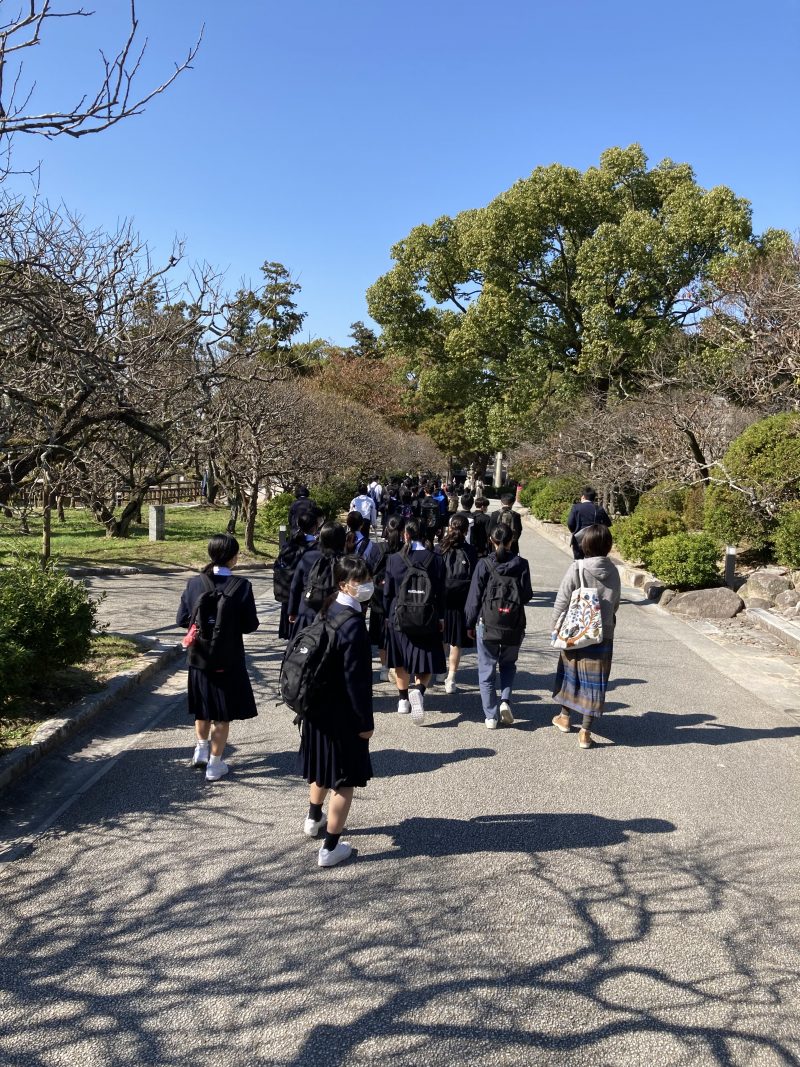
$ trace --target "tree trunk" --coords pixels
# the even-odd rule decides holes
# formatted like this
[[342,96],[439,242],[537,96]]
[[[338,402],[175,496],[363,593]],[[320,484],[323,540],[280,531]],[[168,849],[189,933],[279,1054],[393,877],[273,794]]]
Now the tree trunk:
[[230,500],[230,515],[228,523],[227,522],[226,532],[231,535],[235,535],[240,506],[240,498],[237,496]]
[[57,499],[57,513],[59,524],[65,524],[66,522],[64,506],[64,498],[63,494],[58,494]]
[[43,502],[41,556],[40,557],[43,569],[50,558],[51,552],[51,523],[53,495],[50,490],[46,469],[43,478]]
[[683,431],[687,437],[692,455],[696,463],[703,482],[707,486],[710,482],[710,475],[708,463],[694,434],[689,428],[684,428]]
[[247,505],[245,531],[245,546],[248,552],[255,554],[256,550],[254,542],[255,527],[258,509],[258,497],[259,485],[256,480],[251,486],[249,499]]
[[206,499],[209,504],[214,504],[218,491],[218,485],[215,477],[215,473],[212,465],[209,465],[207,472],[207,484]]
[[132,494],[127,504],[123,510],[117,523],[117,529],[113,536],[120,537],[128,537],[131,523],[136,522],[141,523],[142,509],[143,500],[147,490],[146,489]]

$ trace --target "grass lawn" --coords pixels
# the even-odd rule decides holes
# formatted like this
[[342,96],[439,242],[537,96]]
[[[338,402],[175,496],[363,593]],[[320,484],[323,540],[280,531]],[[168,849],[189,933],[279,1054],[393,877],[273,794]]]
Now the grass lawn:
[[[90,512],[81,509],[67,510],[64,525],[53,514],[51,548],[53,557],[68,564],[129,565],[193,567],[201,566],[208,562],[206,547],[211,535],[225,531],[229,516],[229,508],[204,505],[166,506],[164,542],[150,542],[146,525],[132,526],[129,538],[107,538],[103,527],[95,521]],[[41,540],[41,518],[32,516],[29,521],[31,534],[20,534],[18,521],[0,517],[0,563],[7,562],[13,552],[23,549],[38,553]],[[277,552],[277,546],[259,538],[257,530],[256,543],[258,559],[273,558]],[[243,551],[240,560],[245,563],[254,558]],[[243,522],[237,530],[238,539],[243,543]],[[148,516],[146,506],[142,516]]]
[[60,716],[64,710],[87,695],[99,691],[109,678],[133,666],[133,662],[142,655],[142,647],[131,639],[108,635],[99,635],[92,638],[91,652],[84,662],[59,671],[37,684],[35,692],[17,702],[14,706],[3,709],[0,715],[0,755],[16,747],[29,743],[35,731],[44,720]]

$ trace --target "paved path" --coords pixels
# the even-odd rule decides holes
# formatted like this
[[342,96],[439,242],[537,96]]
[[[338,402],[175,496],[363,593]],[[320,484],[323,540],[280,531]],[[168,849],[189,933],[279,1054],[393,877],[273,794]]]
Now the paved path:
[[519,725],[489,733],[482,725],[473,655],[467,658],[460,695],[430,694],[430,724],[421,730],[396,715],[390,689],[378,687],[374,781],[356,797],[348,835],[359,851],[354,863],[326,872],[315,868],[315,847],[298,832],[305,810],[305,787],[294,775],[297,734],[273,698],[280,653],[272,638],[278,619],[263,582],[263,629],[248,642],[262,709],[258,719],[233,729],[230,779],[211,786],[186,767],[191,743],[179,675],[158,679],[147,697],[123,706],[99,735],[40,765],[36,778],[1,799],[11,846],[0,866],[3,905],[0,1052],[3,1067],[127,1067],[131,1065],[323,1067],[477,1065],[800,1065],[797,1001],[800,983],[798,776],[799,720],[730,680],[735,656],[629,596],[621,610],[610,700],[598,747],[588,753],[550,727],[553,656],[544,646],[553,592],[568,561],[558,549],[527,531],[523,540],[539,593],[532,607],[515,709]]

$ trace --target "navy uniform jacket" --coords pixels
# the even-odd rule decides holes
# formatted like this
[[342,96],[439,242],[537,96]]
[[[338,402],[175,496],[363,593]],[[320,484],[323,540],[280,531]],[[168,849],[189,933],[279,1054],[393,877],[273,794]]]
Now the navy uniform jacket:
[[[478,562],[472,581],[465,609],[467,630],[474,630],[481,614],[485,592],[488,584],[492,566],[497,557],[493,554]],[[521,601],[525,605],[532,599],[533,593],[528,561],[518,555],[514,555],[497,565],[498,573],[516,578],[519,584]]]
[[491,532],[494,528],[491,523],[491,518],[486,512],[476,511],[473,514],[473,525],[471,529],[470,543],[476,548],[479,556],[485,555],[489,548],[489,537]]
[[[445,612],[445,577],[444,562],[440,554],[418,549],[409,553],[408,557],[410,561],[418,565],[424,565],[432,582],[437,606],[437,617],[443,621]],[[396,552],[389,556],[386,566],[384,592],[384,605],[387,622],[394,626],[393,609],[398,588],[407,570],[405,565],[403,552]]]
[[596,524],[604,525],[610,527],[613,523],[604,508],[591,501],[584,501],[573,505],[567,521],[567,526],[572,534],[585,527]]
[[[374,729],[372,685],[372,650],[363,613],[359,614],[352,613],[336,632],[334,642],[336,663],[327,679],[325,690],[326,700],[326,720],[329,715],[334,730],[329,731],[344,734],[365,732]],[[333,619],[342,612],[351,613],[351,609],[334,601],[328,609],[328,616]],[[328,734],[325,725],[320,724],[318,728]]]
[[303,619],[302,626],[306,625],[312,621],[316,614],[318,609],[314,609],[307,606],[304,599],[304,592],[306,588],[311,570],[315,562],[321,558],[323,554],[322,550],[318,548],[312,548],[303,555],[293,575],[287,609],[289,616]]
[[[252,586],[246,578],[242,582],[231,596],[231,602],[238,610],[240,634],[255,632],[259,626]],[[188,629],[196,603],[206,588],[202,577],[198,575],[189,579],[182,595],[176,619],[177,625]],[[209,575],[216,585],[222,585],[229,580],[228,576]],[[240,664],[244,665],[245,659],[244,646],[240,635],[238,645]]]

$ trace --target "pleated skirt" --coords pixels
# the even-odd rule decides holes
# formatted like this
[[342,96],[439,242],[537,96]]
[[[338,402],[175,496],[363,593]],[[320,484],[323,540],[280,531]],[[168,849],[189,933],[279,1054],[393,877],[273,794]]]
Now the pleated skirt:
[[600,717],[603,712],[613,653],[613,641],[576,650],[561,650],[559,658],[553,692],[554,701],[567,709],[585,715]]
[[442,673],[445,669],[446,663],[441,633],[437,633],[423,643],[411,640],[408,636],[397,630],[387,620],[386,631],[386,662],[388,667],[399,667],[406,670],[412,675],[422,675],[430,673]]
[[289,639],[291,632],[291,624],[289,623],[288,612],[288,603],[282,603],[280,613],[278,635],[279,639]]
[[381,649],[385,647],[386,636],[385,635],[385,613],[381,611],[377,611],[371,606],[369,610],[368,628],[368,632],[371,645]]
[[326,733],[312,723],[303,722],[299,760],[301,775],[310,784],[316,784],[322,788],[337,789],[344,787],[364,787],[373,776],[368,740],[362,739],[356,734],[344,737]]
[[456,646],[461,649],[470,649],[474,647],[475,641],[467,635],[466,621],[463,608],[452,608],[448,607],[445,611],[443,639],[445,643]]
[[188,671],[188,712],[193,719],[225,722],[256,717],[257,710],[253,692],[245,664],[225,671],[210,673],[190,667]]

